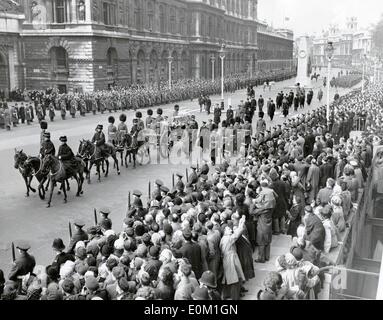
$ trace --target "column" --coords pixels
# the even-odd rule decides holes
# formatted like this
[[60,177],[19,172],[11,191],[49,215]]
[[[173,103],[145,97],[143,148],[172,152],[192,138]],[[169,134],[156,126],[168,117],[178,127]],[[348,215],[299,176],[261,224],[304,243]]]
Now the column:
[[201,78],[200,67],[201,69],[200,62],[200,55],[199,53],[195,53],[193,59],[194,57],[194,67],[193,74],[194,78],[199,79]]
[[78,19],[77,18],[77,9],[76,0],[71,0],[71,22],[73,23],[77,23]]
[[92,18],[91,17],[91,8],[92,8],[91,4],[91,0],[85,0],[85,20],[87,23],[91,23]]
[[248,0],[248,17],[249,19],[253,18],[252,13],[252,0]]
[[196,26],[195,24],[196,30],[195,28],[196,32],[195,35],[198,37],[200,37],[200,13],[198,12],[196,12]]
[[13,47],[9,47],[8,50],[8,71],[9,83],[9,87],[10,91],[11,91],[17,87],[16,82],[16,74],[14,56],[14,52]]
[[134,85],[137,81],[137,58],[135,57],[133,58],[132,59],[132,82]]
[[150,81],[149,75],[150,71],[149,72],[150,68],[150,63],[149,58],[145,58],[145,64],[144,68],[145,76],[144,74],[145,83],[149,83]]

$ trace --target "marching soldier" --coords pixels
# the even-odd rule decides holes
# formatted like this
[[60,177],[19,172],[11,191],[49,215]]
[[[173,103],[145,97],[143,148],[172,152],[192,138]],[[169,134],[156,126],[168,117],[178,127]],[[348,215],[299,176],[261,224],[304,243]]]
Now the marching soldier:
[[66,103],[64,99],[61,99],[60,102],[60,108],[61,116],[62,120],[65,120],[66,116]]
[[137,124],[137,128],[139,132],[140,132],[140,131],[145,129],[145,125],[142,119],[142,114],[139,110],[137,113],[136,111],[136,118],[138,119]]
[[216,104],[216,106],[214,110],[214,123],[218,125],[221,121],[222,110],[221,109],[219,105],[220,104]]
[[17,102],[14,107],[13,105],[10,110],[12,121],[13,127],[17,127],[17,125],[19,121],[18,115],[18,111]]
[[21,105],[18,111],[18,114],[19,120],[20,118],[23,125],[25,122],[25,109],[24,104],[25,103],[21,102]]
[[70,102],[70,113],[73,119],[74,118],[75,118],[76,111],[77,109],[77,102],[75,98],[73,96]]
[[86,104],[84,99],[83,98],[82,96],[79,100],[80,114],[81,116],[85,117],[86,109]]
[[147,111],[147,115],[148,115],[146,119],[146,127],[147,129],[151,128],[152,123],[154,123],[155,119],[154,121],[153,115],[153,111],[152,109],[148,109]]
[[32,247],[28,243],[24,241],[20,241],[16,246],[19,251],[20,257],[13,262],[12,268],[8,276],[9,280],[14,281],[19,283],[19,290],[21,285],[22,280],[19,278],[33,272],[36,262],[34,257],[27,252]]
[[231,124],[231,123],[234,118],[234,110],[233,112],[232,107],[230,104],[228,111],[227,109],[226,117],[228,125]]
[[55,115],[55,111],[52,101],[49,105],[49,117],[51,122],[55,121],[54,120]]
[[78,219],[77,219],[74,221],[75,231],[69,243],[67,253],[72,254],[74,254],[74,250],[77,243],[77,242],[81,241],[85,241],[88,240],[88,234],[82,229],[85,225],[85,224],[82,220]]
[[108,127],[108,143],[115,145],[117,136],[117,128],[114,124],[115,122],[115,118],[112,116],[111,115],[108,119],[109,126]]
[[44,132],[43,136],[44,140],[41,145],[40,152],[40,157],[43,158],[48,155],[55,155],[55,149],[54,144],[50,141],[51,136],[49,132]]

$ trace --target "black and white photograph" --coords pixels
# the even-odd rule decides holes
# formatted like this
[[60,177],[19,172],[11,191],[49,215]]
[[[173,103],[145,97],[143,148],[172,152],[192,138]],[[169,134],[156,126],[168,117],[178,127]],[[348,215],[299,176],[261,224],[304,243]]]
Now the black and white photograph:
[[189,319],[195,316],[231,317],[241,312],[241,304],[252,300],[251,308],[266,300],[383,300],[383,0],[0,0],[0,303],[19,300],[51,301],[128,300],[123,309],[139,301],[139,316]]

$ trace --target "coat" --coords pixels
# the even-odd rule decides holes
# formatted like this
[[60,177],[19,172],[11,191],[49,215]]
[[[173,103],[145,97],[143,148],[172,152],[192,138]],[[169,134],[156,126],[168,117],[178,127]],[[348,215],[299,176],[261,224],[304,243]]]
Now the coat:
[[222,284],[230,285],[237,283],[241,280],[239,279],[245,280],[245,276],[242,269],[241,263],[238,256],[236,246],[236,242],[241,236],[244,229],[244,225],[240,225],[231,235],[224,235],[221,240],[220,244],[220,248],[222,253],[223,271],[223,275]]
[[309,169],[308,172],[306,180],[306,184],[310,184],[311,188],[309,192],[309,202],[311,203],[312,200],[315,200],[319,190],[320,172],[320,168],[316,165],[312,164]]
[[304,239],[310,241],[313,246],[317,249],[320,250],[324,250],[325,232],[322,222],[315,214],[311,213],[307,218],[306,216],[305,227],[305,234]]
[[75,253],[74,252],[74,249],[78,241],[84,241],[88,240],[88,234],[84,231],[81,229],[80,229],[75,233],[74,233],[68,246],[68,248],[67,252],[71,254]]
[[206,270],[203,270],[203,260],[201,248],[197,243],[191,242],[190,243],[189,241],[184,243],[182,247],[174,252],[175,258],[179,258],[183,257],[188,259],[197,278],[198,280],[202,275],[202,273]]
[[273,212],[273,218],[282,218],[286,215],[288,199],[289,196],[287,190],[285,182],[284,182],[280,180],[277,180],[272,183],[271,187],[278,196],[276,199],[276,204],[275,208]]
[[35,259],[34,257],[26,252],[23,252],[19,258],[15,260],[13,264],[10,272],[8,278],[13,281],[17,281],[19,276],[23,276],[29,274],[27,273],[32,273],[36,264]]

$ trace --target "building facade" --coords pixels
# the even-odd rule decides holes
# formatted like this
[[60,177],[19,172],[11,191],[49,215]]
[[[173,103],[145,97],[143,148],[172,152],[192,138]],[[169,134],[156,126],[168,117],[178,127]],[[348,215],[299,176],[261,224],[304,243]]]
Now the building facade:
[[334,48],[333,66],[341,68],[351,68],[362,63],[363,54],[371,52],[372,40],[372,35],[371,30],[365,29],[359,29],[356,17],[352,17],[347,20],[346,28],[342,29],[335,25],[331,25],[329,29],[320,36],[313,39],[314,61],[314,65],[320,67],[327,66],[328,61],[326,54],[326,49],[328,41],[332,41]]
[[263,68],[272,70],[283,66],[279,61],[288,58],[288,52],[293,45],[293,40],[276,33],[262,34],[260,42],[262,46],[262,61],[271,60],[267,68],[259,61],[258,39],[257,0],[19,0],[25,16],[19,35],[24,54],[24,64],[25,88],[30,89],[38,89],[57,86],[61,91],[90,91],[104,89],[113,84],[118,84],[124,86],[137,83],[150,83],[187,78],[201,78],[208,79],[220,77],[221,71],[220,49],[224,47],[224,75],[248,73],[250,77]]

